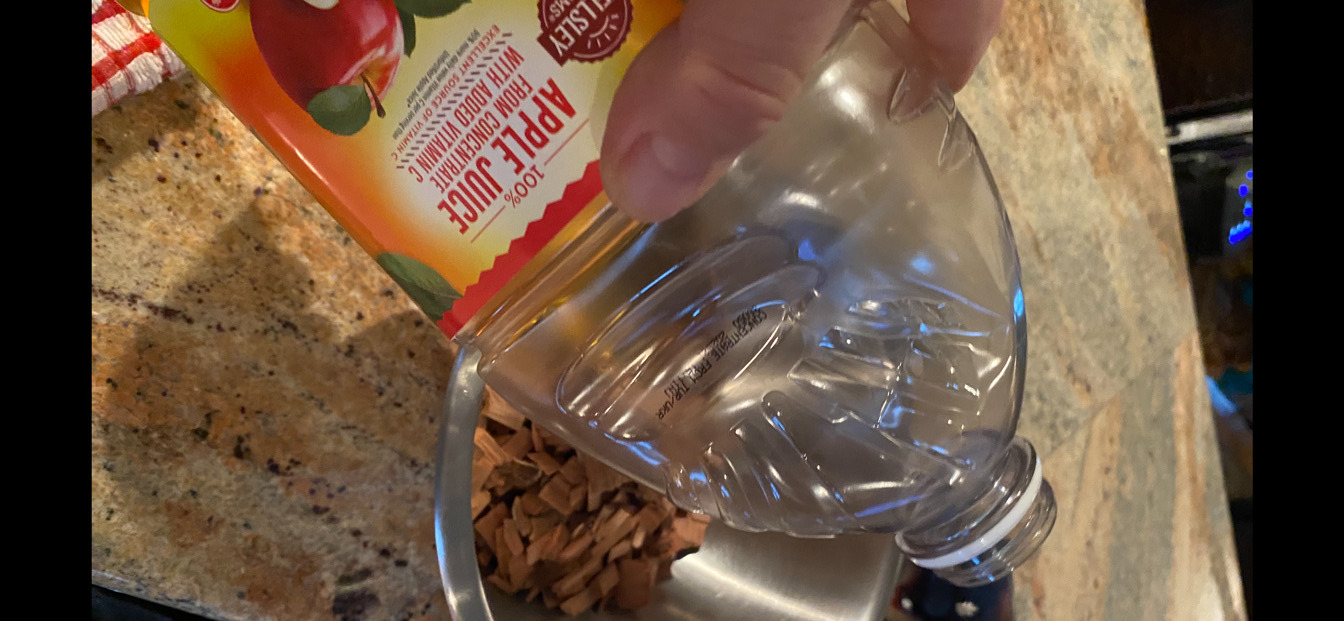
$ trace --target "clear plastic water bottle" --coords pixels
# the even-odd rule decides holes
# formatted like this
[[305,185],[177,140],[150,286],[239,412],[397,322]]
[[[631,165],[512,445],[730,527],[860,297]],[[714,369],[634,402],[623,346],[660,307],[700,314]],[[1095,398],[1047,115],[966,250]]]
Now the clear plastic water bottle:
[[644,228],[610,207],[552,263],[457,334],[458,341],[483,353],[479,371],[487,384],[522,411],[587,452],[667,494],[680,507],[710,515],[740,529],[819,537],[849,532],[890,532],[914,561],[961,585],[980,584],[1004,575],[1034,552],[1054,525],[1055,501],[1032,446],[1014,435],[1022,398],[1027,335],[1017,255],[1008,220],[974,137],[896,10],[879,1],[856,10],[781,122],[742,155],[703,200],[666,222]]
[[[735,528],[816,537],[853,532],[891,533],[912,560],[963,586],[1001,577],[1037,550],[1054,523],[1055,503],[1031,444],[1014,437],[1022,396],[1027,335],[1016,251],[1005,213],[975,139],[899,14],[886,2],[859,2],[784,118],[742,155],[703,200],[669,220],[649,227],[626,217],[602,197],[597,145],[613,91],[638,50],[681,11],[677,0],[427,2],[270,0],[142,0],[133,3],[199,78],[209,85],[440,327],[463,347],[480,351],[480,376],[508,402],[576,447],[659,490],[685,509],[708,514]],[[573,19],[575,12],[601,13],[602,20]]]

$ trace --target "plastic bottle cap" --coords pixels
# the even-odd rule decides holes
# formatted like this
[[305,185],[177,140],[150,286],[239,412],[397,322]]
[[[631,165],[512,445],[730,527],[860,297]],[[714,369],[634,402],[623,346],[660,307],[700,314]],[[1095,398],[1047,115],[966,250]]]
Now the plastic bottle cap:
[[1029,484],[1012,508],[982,536],[951,552],[937,557],[926,559],[911,559],[915,565],[928,569],[939,569],[959,565],[978,556],[998,543],[1014,529],[1024,518],[1034,503],[1040,489],[1043,478],[1041,462],[1038,456]]

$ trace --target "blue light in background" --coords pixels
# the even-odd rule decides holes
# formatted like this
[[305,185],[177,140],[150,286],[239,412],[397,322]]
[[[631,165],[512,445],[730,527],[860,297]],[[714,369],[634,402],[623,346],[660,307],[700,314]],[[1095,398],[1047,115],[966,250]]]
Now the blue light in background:
[[1253,180],[1253,178],[1252,174],[1253,170],[1249,168],[1245,175],[1247,180]]
[[816,261],[817,257],[810,240],[804,239],[799,243],[797,252],[799,257],[801,260],[811,262]]
[[1239,197],[1244,197],[1248,195],[1249,189],[1247,185],[1241,184],[1238,189]]
[[1223,392],[1220,387],[1214,379],[1206,375],[1206,385],[1209,391],[1213,408],[1217,413],[1223,416],[1228,416],[1236,412],[1238,408]]
[[1248,218],[1253,216],[1253,211],[1252,202],[1249,200],[1245,200],[1243,208],[1243,215]]
[[933,266],[930,260],[921,253],[911,260],[911,267],[922,274],[928,274],[933,270]]
[[1241,241],[1251,234],[1252,230],[1251,222],[1243,220],[1243,221],[1229,230],[1228,238],[1229,244],[1235,244]]

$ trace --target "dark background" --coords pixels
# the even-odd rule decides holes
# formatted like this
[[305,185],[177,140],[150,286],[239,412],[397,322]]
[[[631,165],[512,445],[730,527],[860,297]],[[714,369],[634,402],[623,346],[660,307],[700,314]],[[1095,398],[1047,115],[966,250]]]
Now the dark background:
[[1145,0],[1161,96],[1168,125],[1202,117],[1249,109],[1252,103],[1252,0]]

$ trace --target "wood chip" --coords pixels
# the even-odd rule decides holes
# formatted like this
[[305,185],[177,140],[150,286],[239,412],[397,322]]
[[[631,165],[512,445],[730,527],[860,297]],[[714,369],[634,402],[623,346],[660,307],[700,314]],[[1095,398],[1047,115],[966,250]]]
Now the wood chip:
[[616,513],[603,527],[597,534],[593,551],[594,555],[604,555],[633,530],[637,523],[628,512],[621,510]]
[[560,609],[566,614],[570,616],[576,616],[590,609],[597,600],[592,593],[585,589],[574,595],[560,604]]
[[531,576],[534,584],[545,589],[549,594],[551,585],[557,580],[563,577],[573,566],[568,566],[557,562],[544,560],[535,565]]
[[475,453],[488,462],[491,468],[510,459],[490,434],[483,428],[479,427],[475,429],[474,440],[474,445],[477,453]]
[[[580,511],[584,506],[586,498],[586,486],[581,485],[577,485],[569,490],[568,499],[566,510],[569,513],[574,513]],[[563,478],[559,473],[556,478]]]
[[530,537],[532,530],[532,518],[523,512],[521,504],[515,499],[510,506],[511,517],[517,531],[524,537]]
[[513,556],[519,556],[525,554],[525,547],[516,523],[513,519],[503,519],[501,527],[504,540]]
[[483,490],[479,490],[471,496],[470,503],[472,518],[474,519],[480,515],[483,510],[488,506],[491,500],[491,494]]
[[668,556],[659,560],[656,572],[656,580],[661,581],[669,579],[672,577],[671,567],[674,560]]
[[674,554],[679,549],[678,544],[682,541],[680,537],[669,528],[664,528],[656,533],[651,541],[646,540],[643,552],[647,555],[657,557]]
[[561,439],[543,427],[533,426],[538,430],[541,439],[544,445],[551,449],[553,454],[557,454],[566,453],[573,450],[571,445]]
[[488,576],[485,581],[495,586],[506,593],[512,594],[517,592],[517,590],[510,581],[504,579],[499,573]]
[[555,528],[562,525],[565,520],[564,516],[557,512],[553,511],[549,511],[541,515],[530,518],[532,537],[541,537],[545,535],[553,529],[564,531],[568,536],[568,531],[563,528]]
[[485,393],[485,399],[482,411],[483,416],[495,421],[515,431],[522,430],[526,421],[525,417],[491,389],[487,387]]
[[593,582],[597,585],[597,590],[600,597],[606,597],[606,593],[611,593],[621,581],[621,571],[616,569],[616,565],[607,565],[606,567],[602,567],[602,571],[598,571],[597,578],[593,578]]
[[540,515],[550,510],[550,507],[540,499],[537,492],[533,491],[528,491],[515,499],[515,504],[521,504],[523,512],[527,515],[534,516]]
[[529,462],[509,458],[506,462],[498,464],[486,482],[486,487],[497,490],[501,493],[514,489],[525,488],[540,480],[542,473],[536,465]]
[[[477,532],[487,539],[488,542],[492,540],[495,532],[507,515],[507,508],[502,504],[496,504],[475,522],[475,528]],[[493,551],[493,545],[491,547]]]
[[609,506],[602,507],[591,521],[592,528],[595,534],[616,511],[617,507],[613,505],[607,505]]
[[509,576],[508,569],[514,555],[511,547],[506,539],[504,529],[501,524],[501,527],[496,529],[494,536],[495,540],[494,551],[499,562],[496,570],[505,575],[506,579]]
[[512,583],[516,589],[530,588],[532,586],[530,581],[533,565],[527,563],[525,556],[519,555],[512,558],[509,564],[509,571]]
[[603,521],[595,531],[595,538],[598,543],[613,542],[629,532],[637,522],[630,521],[632,516],[628,511],[621,509],[612,512],[609,518]]
[[571,539],[558,555],[556,559],[562,563],[568,563],[577,559],[593,544],[593,537],[589,534],[585,533]]
[[529,431],[523,430],[511,436],[500,445],[503,452],[516,460],[521,460],[531,452],[532,444]]
[[562,477],[571,485],[578,485],[582,484],[586,481],[586,477],[584,473],[584,468],[581,460],[575,457],[564,463],[557,474]]
[[650,504],[645,506],[636,514],[636,518],[640,523],[641,527],[647,532],[654,532],[661,526],[667,515],[662,507],[656,504]]
[[530,543],[526,551],[527,562],[534,565],[538,563],[544,558],[557,558],[560,552],[568,542],[568,532],[561,528],[553,528],[545,536]]
[[547,447],[543,440],[540,427],[534,424],[530,425],[530,433],[533,443],[533,450],[540,453],[546,453]]
[[619,575],[619,580],[615,590],[615,601],[617,606],[631,611],[647,605],[651,599],[656,568],[645,559],[621,559],[617,564]]
[[563,478],[559,476],[554,476],[543,486],[538,495],[540,499],[559,512],[566,514],[570,513],[569,504],[570,484]]
[[665,500],[665,496],[656,490],[647,486],[640,484],[636,484],[634,489],[636,497],[645,504],[658,504]]
[[615,544],[607,553],[606,559],[609,564],[627,555],[634,549],[630,539],[624,539]]
[[557,524],[552,528],[548,530],[548,536],[550,540],[545,551],[545,558],[550,559],[560,559],[561,553],[571,540],[570,534],[567,529],[563,528],[563,524]]
[[548,476],[556,473],[561,469],[561,464],[548,454],[543,452],[530,452],[526,457],[540,468],[544,474]]
[[583,590],[589,580],[597,574],[602,567],[602,560],[598,558],[591,558],[569,574],[553,583],[550,588],[558,597],[567,598]]
[[473,461],[472,470],[471,489],[474,491],[483,489],[488,478],[493,471],[495,464],[485,459],[478,459]]
[[672,528],[684,541],[691,542],[695,542],[702,541],[707,527],[706,523],[688,516],[689,517],[682,517],[674,518],[672,522]]
[[614,490],[630,480],[625,476],[598,460],[582,455],[576,455],[575,460],[581,463],[588,486],[590,495],[595,492],[599,494]]
[[614,594],[615,587],[619,584],[619,570],[615,564],[607,564],[589,584],[589,591],[593,593],[599,601],[605,602],[608,598]]

